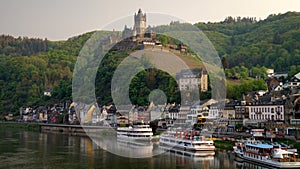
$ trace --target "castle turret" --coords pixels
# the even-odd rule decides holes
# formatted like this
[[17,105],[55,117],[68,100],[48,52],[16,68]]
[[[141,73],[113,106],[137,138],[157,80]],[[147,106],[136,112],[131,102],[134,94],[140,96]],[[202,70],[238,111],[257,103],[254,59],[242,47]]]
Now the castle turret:
[[134,29],[139,37],[143,37],[146,31],[146,14],[143,14],[142,10],[140,8],[137,14],[135,14],[134,19]]

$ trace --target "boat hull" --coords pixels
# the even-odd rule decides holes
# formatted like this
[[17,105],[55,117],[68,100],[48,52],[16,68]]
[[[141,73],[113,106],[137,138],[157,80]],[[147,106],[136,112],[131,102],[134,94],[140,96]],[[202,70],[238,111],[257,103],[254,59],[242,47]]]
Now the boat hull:
[[117,130],[117,137],[118,139],[127,140],[132,140],[145,141],[149,141],[151,140],[153,135],[151,127],[148,125],[132,125],[134,126],[126,127],[118,127]]
[[210,147],[206,146],[201,146],[193,148],[181,146],[180,145],[176,145],[164,143],[160,143],[161,145],[171,147],[171,148],[174,147],[174,148],[183,150],[188,151],[214,151],[215,149],[215,147],[213,146],[208,146]]
[[[160,145],[165,146],[172,148],[180,149],[186,151],[213,151],[215,150],[215,146],[213,145],[213,141],[196,141],[181,139],[170,137],[166,137],[162,136],[160,140]],[[192,146],[187,146],[189,145],[194,145]],[[166,140],[168,141],[163,141]]]
[[237,162],[238,161],[245,161],[253,163],[253,162],[257,164],[270,167],[281,168],[287,168],[285,169],[292,168],[300,168],[300,162],[279,162],[272,160],[260,160],[255,158],[247,157],[249,156],[244,156],[244,154],[235,152]]
[[135,137],[124,135],[117,135],[117,139],[125,140],[129,140],[142,141],[151,141],[152,137],[153,136],[145,137]]
[[215,155],[215,151],[203,151],[205,150],[201,151],[187,151],[179,148],[166,146],[160,145],[160,147],[163,151],[172,152],[177,153],[175,154],[180,154],[188,156],[197,157],[210,157]]

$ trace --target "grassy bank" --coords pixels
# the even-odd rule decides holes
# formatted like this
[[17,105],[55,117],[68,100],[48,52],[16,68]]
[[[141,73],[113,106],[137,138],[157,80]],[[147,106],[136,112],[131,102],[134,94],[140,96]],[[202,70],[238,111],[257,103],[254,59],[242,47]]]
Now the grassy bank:
[[233,150],[233,146],[236,144],[234,142],[219,140],[215,140],[214,143],[216,148],[218,149]]
[[[224,140],[226,141],[222,140],[215,140],[214,143],[216,148],[218,149],[233,150],[233,145],[234,147],[235,143],[230,141]],[[275,142],[282,143],[292,146],[293,148],[300,149],[300,142],[297,142],[293,140],[285,138],[275,138],[273,141]]]
[[5,122],[0,122],[0,128],[2,129],[7,128],[20,129],[32,131],[39,131],[39,124],[35,123],[21,123]]

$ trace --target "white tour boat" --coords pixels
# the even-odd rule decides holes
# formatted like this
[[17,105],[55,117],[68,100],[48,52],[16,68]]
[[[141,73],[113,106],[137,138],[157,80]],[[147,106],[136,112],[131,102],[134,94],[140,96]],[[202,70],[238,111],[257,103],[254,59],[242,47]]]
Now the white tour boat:
[[180,131],[172,132],[170,131],[165,134],[161,135],[159,141],[161,146],[168,146],[168,147],[180,149],[186,151],[210,151],[214,153],[210,155],[214,155],[215,146],[211,136],[209,137],[203,136],[205,135],[200,135],[199,131],[190,130],[192,131]]
[[247,141],[242,141],[237,143],[237,145],[233,147],[236,155],[236,157],[240,158],[240,159],[265,165],[277,168],[300,168],[300,161],[297,157],[298,155],[295,151],[287,149],[288,148],[283,148],[279,145],[265,144],[258,141],[252,140],[245,140]]
[[144,141],[151,140],[153,135],[152,128],[151,129],[150,125],[145,124],[141,124],[139,125],[131,125],[127,127],[118,127],[117,130],[117,138],[120,139],[141,140],[142,141]]

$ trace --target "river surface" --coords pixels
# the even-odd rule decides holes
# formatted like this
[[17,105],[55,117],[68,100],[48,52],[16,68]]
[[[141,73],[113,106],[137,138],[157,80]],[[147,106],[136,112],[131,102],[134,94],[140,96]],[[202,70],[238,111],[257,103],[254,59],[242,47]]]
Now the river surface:
[[192,169],[228,169],[239,169],[262,168],[262,167],[244,163],[237,163],[234,159],[234,155],[232,152],[222,151],[217,151],[214,157],[190,157],[169,152],[148,158],[129,158],[118,156],[104,150],[87,137],[83,137],[71,136],[60,134],[43,133],[11,129],[0,129],[0,168],[6,169],[11,168],[17,169],[42,168],[46,169],[51,168],[73,169],[80,168],[120,169]]

